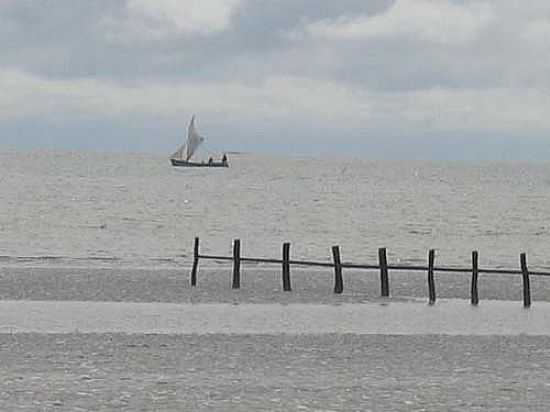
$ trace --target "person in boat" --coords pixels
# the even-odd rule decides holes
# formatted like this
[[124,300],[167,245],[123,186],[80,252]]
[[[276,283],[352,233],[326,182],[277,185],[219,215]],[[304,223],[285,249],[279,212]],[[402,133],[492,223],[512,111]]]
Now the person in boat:
[[222,157],[222,164],[227,164],[227,157],[225,153],[224,153]]

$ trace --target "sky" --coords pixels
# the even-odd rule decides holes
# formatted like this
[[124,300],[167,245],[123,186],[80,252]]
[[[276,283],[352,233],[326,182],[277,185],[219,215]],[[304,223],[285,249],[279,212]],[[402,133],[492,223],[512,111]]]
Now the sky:
[[443,159],[550,160],[550,1],[544,0],[169,0],[0,0],[0,149],[33,150],[46,149],[170,153],[183,141],[191,115],[196,114],[198,131],[206,137],[205,146],[210,151],[247,151],[288,155],[349,156],[379,159]]

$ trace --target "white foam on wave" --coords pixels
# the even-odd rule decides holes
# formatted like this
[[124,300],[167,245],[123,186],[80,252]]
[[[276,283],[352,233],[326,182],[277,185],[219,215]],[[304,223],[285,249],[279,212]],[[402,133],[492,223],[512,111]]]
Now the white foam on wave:
[[471,306],[466,300],[439,300],[436,305],[431,306],[421,302],[394,302],[332,305],[316,304],[185,304],[163,303],[96,302],[58,301],[0,301],[0,333],[111,333],[144,334],[324,334],[330,333],[408,335],[440,334],[445,335],[541,335],[550,336],[550,302],[537,302],[529,309],[523,309],[521,302],[501,301],[484,301],[477,307]]

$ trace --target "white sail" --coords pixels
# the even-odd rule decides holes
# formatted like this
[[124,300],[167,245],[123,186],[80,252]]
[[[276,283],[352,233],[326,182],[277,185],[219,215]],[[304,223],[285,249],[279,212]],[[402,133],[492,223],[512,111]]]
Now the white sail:
[[186,160],[188,161],[193,155],[200,145],[204,140],[204,138],[198,134],[195,128],[194,119],[195,121],[195,115],[193,115],[190,124],[188,128],[188,134],[186,148]]
[[171,158],[180,160],[183,159],[183,154],[186,146],[187,145],[183,144],[171,155]]

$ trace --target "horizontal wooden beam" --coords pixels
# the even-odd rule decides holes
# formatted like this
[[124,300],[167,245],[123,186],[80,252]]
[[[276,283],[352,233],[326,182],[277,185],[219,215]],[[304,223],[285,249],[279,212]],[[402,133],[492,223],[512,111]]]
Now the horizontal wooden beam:
[[[335,263],[328,262],[301,260],[289,260],[288,263],[292,265],[327,267],[333,268]],[[415,265],[387,265],[387,270],[406,271],[427,271],[429,266]],[[508,274],[513,275],[524,273],[520,270],[508,269],[499,269],[479,268],[477,273],[494,274]],[[264,263],[271,264],[283,264],[283,259],[241,257],[239,261],[243,262]],[[358,264],[342,262],[340,267],[348,269],[380,270],[380,266],[371,264]],[[433,270],[437,272],[460,273],[471,273],[472,268],[444,267],[435,266]],[[233,261],[233,257],[214,255],[200,254],[197,258],[204,259],[226,261]],[[550,276],[550,272],[538,271],[528,271],[531,276]]]

